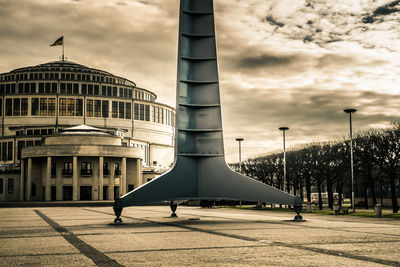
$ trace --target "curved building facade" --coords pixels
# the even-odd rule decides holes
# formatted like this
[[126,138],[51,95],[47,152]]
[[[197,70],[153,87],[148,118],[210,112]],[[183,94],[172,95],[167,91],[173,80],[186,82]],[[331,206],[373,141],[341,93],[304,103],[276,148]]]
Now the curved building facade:
[[[20,68],[0,75],[0,113],[1,121],[0,158],[0,201],[49,200],[49,192],[44,192],[47,185],[34,186],[36,199],[26,194],[33,189],[27,189],[27,170],[21,169],[22,155],[26,155],[26,159],[31,158],[31,164],[38,164],[48,157],[52,157],[51,153],[36,157],[29,157],[28,151],[41,150],[52,137],[68,128],[79,125],[84,125],[97,128],[106,133],[119,136],[121,140],[119,146],[138,149],[141,163],[141,175],[139,184],[147,181],[170,167],[173,161],[175,117],[175,110],[171,107],[156,101],[156,96],[153,92],[136,86],[134,82],[101,70],[91,68],[69,61],[56,61],[29,67]],[[57,200],[61,199],[62,193],[56,190]],[[100,199],[99,193],[93,195],[92,199]],[[123,191],[119,190],[119,195],[128,190],[128,185]],[[110,199],[113,194],[109,193],[106,198]]]

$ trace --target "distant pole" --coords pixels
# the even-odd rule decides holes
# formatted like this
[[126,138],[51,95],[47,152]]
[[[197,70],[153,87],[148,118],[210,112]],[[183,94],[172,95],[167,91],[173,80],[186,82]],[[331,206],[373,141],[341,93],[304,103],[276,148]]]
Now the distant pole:
[[286,191],[286,185],[287,181],[286,176],[286,157],[285,140],[285,131],[289,129],[288,127],[280,127],[279,130],[281,130],[283,133],[283,157],[284,155],[283,161],[284,169],[283,186],[283,191]]
[[236,141],[238,141],[239,151],[239,172],[242,173],[242,169],[241,156],[241,142],[245,139],[241,138],[236,138]]
[[354,113],[358,110],[350,108],[349,109],[345,109],[344,112],[349,114],[350,133],[350,145],[351,167],[351,181],[352,199],[351,204],[353,212],[355,212],[355,208],[354,191],[354,179],[353,160],[353,148],[352,129],[352,113]]
[[63,62],[65,58],[64,55],[64,42],[65,42],[63,37],[62,44],[62,60]]

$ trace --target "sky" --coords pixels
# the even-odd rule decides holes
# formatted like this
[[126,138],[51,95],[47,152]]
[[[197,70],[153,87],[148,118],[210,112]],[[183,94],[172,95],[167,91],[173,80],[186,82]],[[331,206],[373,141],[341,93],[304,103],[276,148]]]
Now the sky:
[[[277,129],[282,126],[290,127],[286,134],[286,145],[289,149],[306,143],[333,140],[349,136],[349,119],[342,109],[355,107],[357,111],[353,116],[353,131],[357,132],[369,129],[386,127],[390,121],[399,121],[400,49],[400,0],[215,0],[214,5],[225,152],[227,162],[238,162],[238,144],[234,138],[244,138],[242,145],[242,159],[282,150],[282,133]],[[158,96],[158,101],[175,107],[179,0],[0,0],[0,73],[7,72],[13,69],[58,60],[61,54],[61,47],[49,47],[57,38],[64,35],[66,59],[90,67],[101,69],[134,81],[138,86],[155,92]]]

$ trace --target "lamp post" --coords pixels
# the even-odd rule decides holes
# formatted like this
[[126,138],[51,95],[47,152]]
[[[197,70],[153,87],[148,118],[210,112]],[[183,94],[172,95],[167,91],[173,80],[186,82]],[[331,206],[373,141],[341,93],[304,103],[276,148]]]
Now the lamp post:
[[239,171],[241,174],[242,170],[241,157],[241,142],[245,139],[241,138],[236,138],[236,141],[238,141],[239,149]]
[[289,129],[288,127],[280,127],[279,130],[281,130],[283,134],[283,152],[284,160],[283,158],[284,172],[283,187],[283,191],[287,190],[286,189],[286,159],[285,141],[285,131]]
[[349,114],[350,132],[350,144],[351,168],[351,183],[352,199],[351,204],[353,212],[355,212],[354,190],[354,180],[353,161],[353,149],[352,130],[352,113],[354,113],[358,110],[351,108],[347,109],[345,109],[344,112]]

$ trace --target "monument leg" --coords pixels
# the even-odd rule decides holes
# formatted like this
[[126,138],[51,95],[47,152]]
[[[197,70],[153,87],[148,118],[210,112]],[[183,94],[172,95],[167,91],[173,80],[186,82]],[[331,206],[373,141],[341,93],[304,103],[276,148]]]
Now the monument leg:
[[170,206],[172,213],[170,217],[178,217],[176,213],[175,212],[177,208],[177,203],[173,201],[171,201],[170,204]]
[[118,197],[115,201],[113,207],[114,212],[116,217],[114,220],[114,224],[120,224],[122,223],[122,219],[120,218],[123,208],[120,202],[120,198]]

